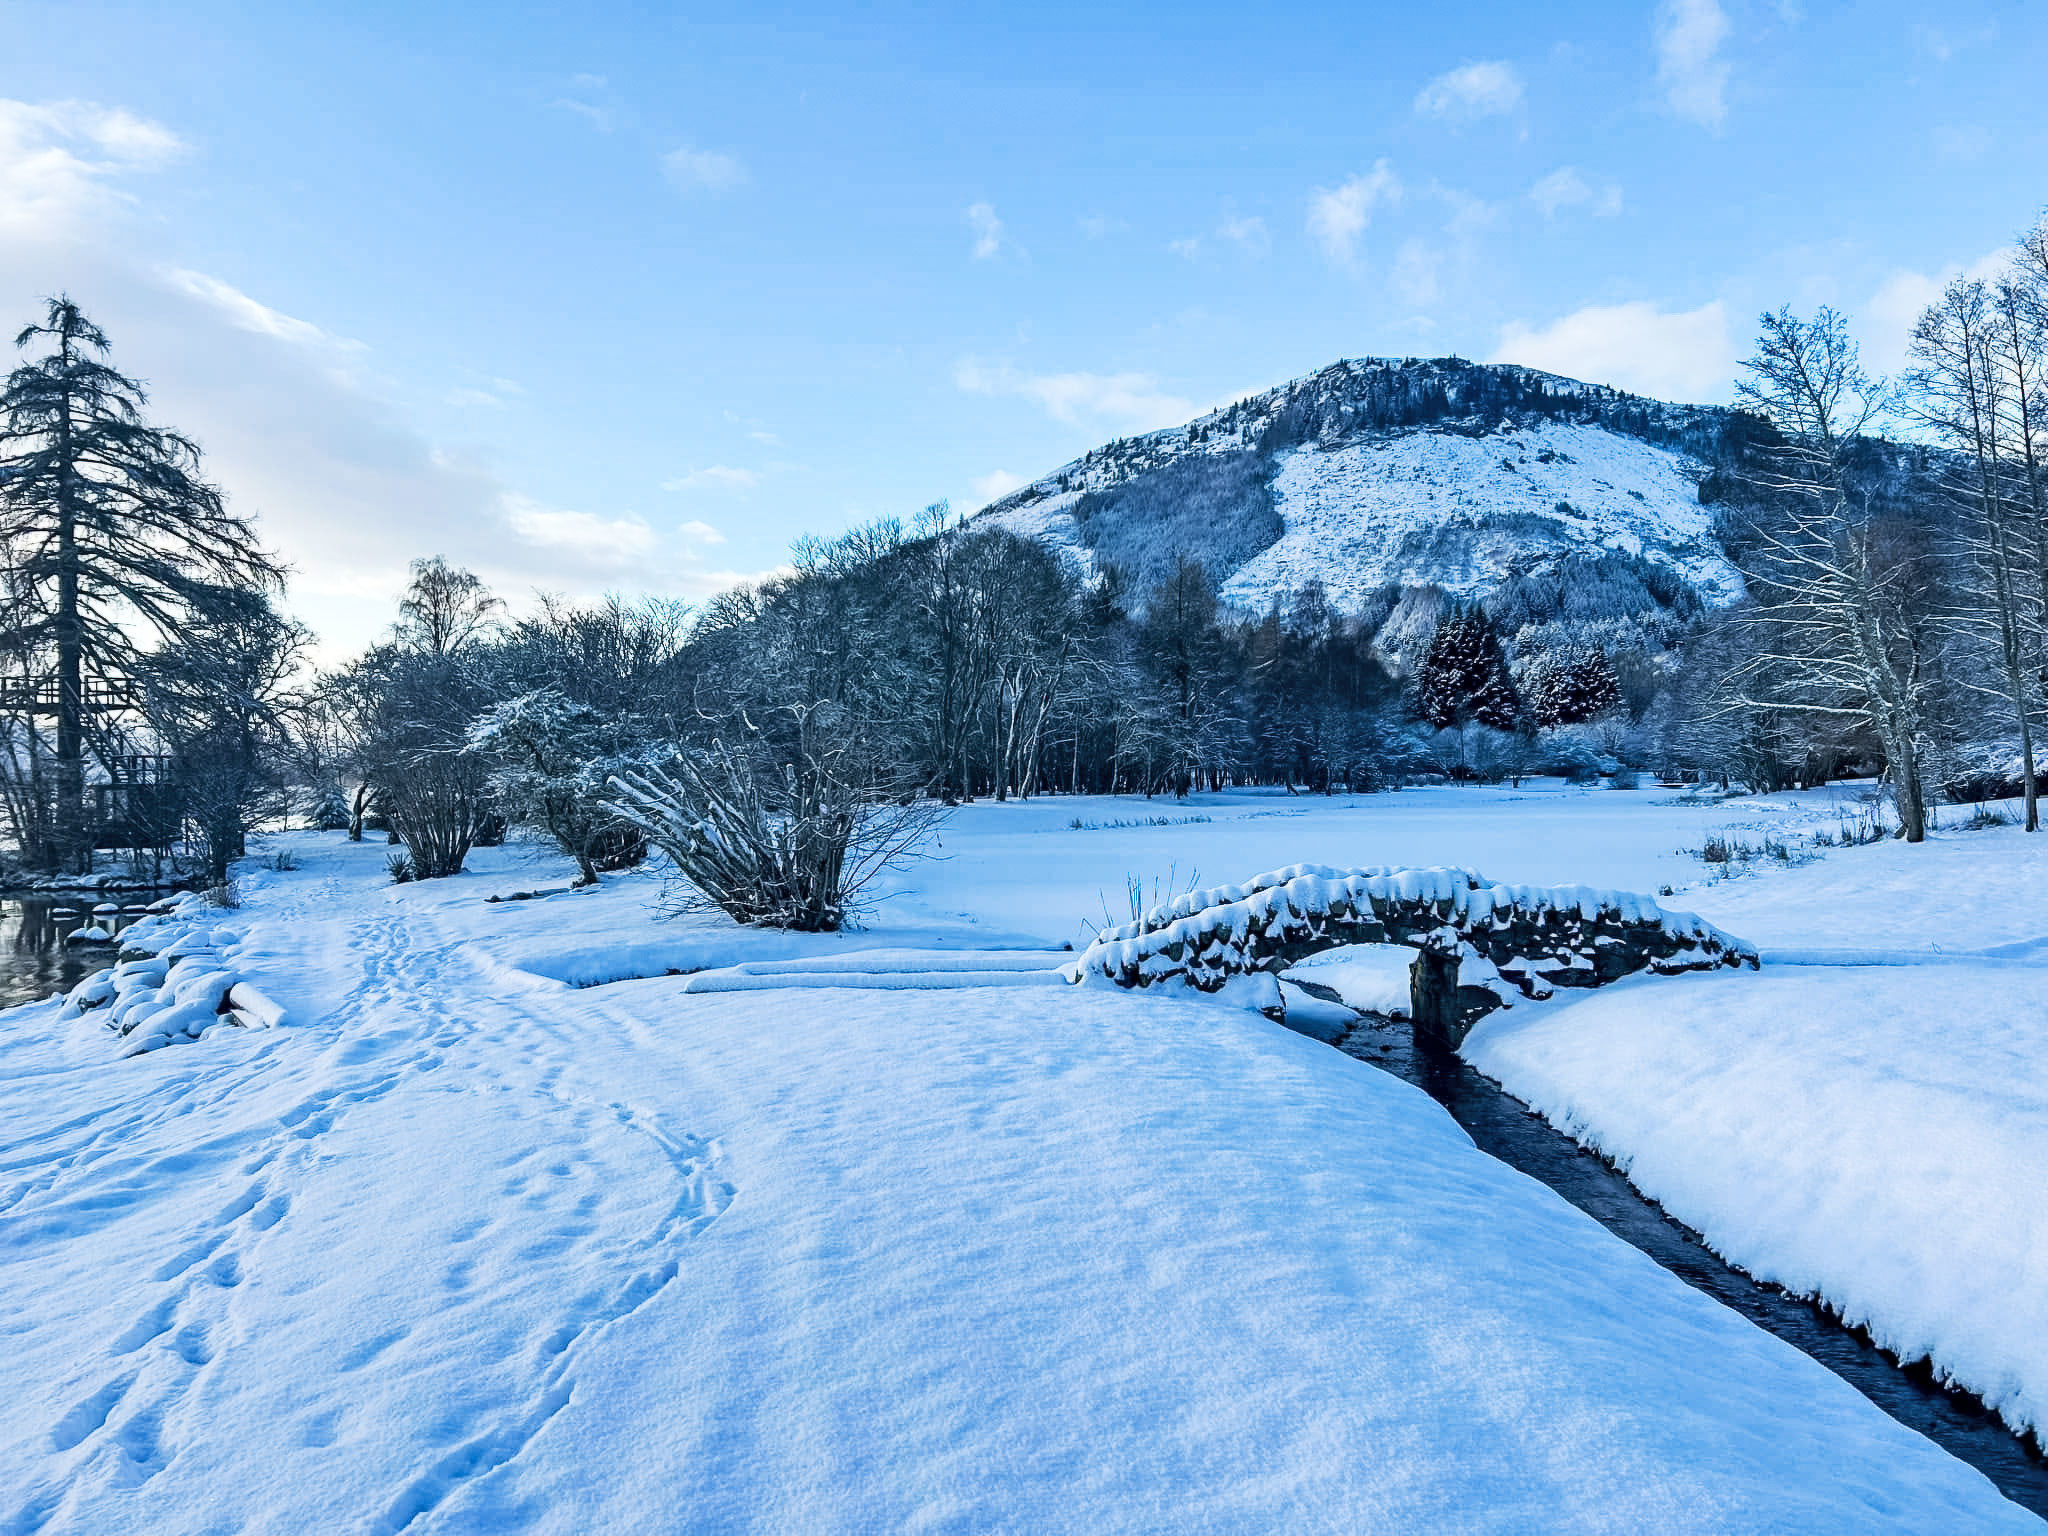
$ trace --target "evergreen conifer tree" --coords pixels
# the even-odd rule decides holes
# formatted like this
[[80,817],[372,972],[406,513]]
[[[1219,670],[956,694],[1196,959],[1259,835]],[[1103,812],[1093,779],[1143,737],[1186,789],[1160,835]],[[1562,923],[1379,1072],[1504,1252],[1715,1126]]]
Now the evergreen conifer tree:
[[1616,708],[1621,702],[1620,684],[1612,663],[1596,645],[1568,645],[1542,654],[1525,676],[1525,702],[1536,726],[1544,727],[1579,723],[1599,717]]
[[1418,672],[1417,713],[1439,730],[1474,721],[1500,731],[1512,730],[1521,712],[1521,703],[1510,676],[1504,652],[1482,608],[1475,607],[1450,612],[1437,626]]
[[274,589],[280,576],[247,522],[229,513],[219,492],[199,476],[199,450],[189,439],[146,423],[144,389],[107,363],[108,339],[68,297],[49,300],[44,323],[27,326],[15,338],[19,348],[46,341],[49,351],[14,368],[0,391],[0,555],[12,577],[3,635],[30,696],[30,716],[47,711],[55,720],[54,798],[36,845],[22,848],[25,859],[44,868],[86,868],[91,854],[86,812],[86,763],[95,706],[135,700],[147,642],[165,642],[240,607],[240,593]]

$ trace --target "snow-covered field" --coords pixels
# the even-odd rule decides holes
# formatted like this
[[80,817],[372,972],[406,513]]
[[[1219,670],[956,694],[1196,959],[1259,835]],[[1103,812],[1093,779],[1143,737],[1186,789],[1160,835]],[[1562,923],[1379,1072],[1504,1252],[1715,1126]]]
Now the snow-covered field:
[[[567,877],[557,860],[493,849],[457,880],[392,888],[380,848],[297,834],[298,870],[247,874],[243,909],[219,915],[229,959],[288,1012],[281,1029],[227,1032],[118,1063],[105,1030],[41,1004],[0,1019],[0,1252],[10,1390],[0,1397],[0,1530],[1176,1530],[1966,1531],[2040,1528],[1971,1470],[1886,1417],[1827,1371],[1678,1282],[1541,1187],[1487,1158],[1419,1091],[1251,1014],[1203,1000],[1044,985],[1054,946],[1128,914],[1127,875],[1161,894],[1289,863],[1469,863],[1494,879],[1652,889],[1701,877],[1684,848],[1731,824],[1753,838],[1836,822],[1832,800],[1676,805],[1660,794],[1540,789],[1321,801],[1245,793],[1187,803],[1047,800],[962,811],[860,934],[802,940],[652,916],[653,876],[531,902],[483,899]],[[1825,1001],[1759,990],[1867,979],[1867,971],[1767,966],[1761,975],[1636,981],[1583,1001],[1519,1008],[1473,1037],[1556,1073],[1591,1122],[1654,1138],[1643,1067],[1623,1083],[1570,1049],[1575,1026],[1664,1036],[1694,1115],[1683,1154],[1709,1193],[1747,1189],[1763,1243],[1800,1224],[1763,1197],[1803,1186],[1811,1231],[1867,1209],[1883,1167],[1995,1169],[1981,1203],[2044,1162],[2023,1115],[1991,1114],[1967,1149],[1942,1138],[1993,1090],[2041,1100],[2041,1051],[1994,1062],[1995,1018],[1924,1016],[1918,1056],[1964,1086],[1929,1134],[1845,1157],[1817,1122],[1853,1110],[1773,1083],[1783,1159],[1768,1190],[1740,1163],[1758,1115],[1748,1078],[1711,1074],[1721,996],[1807,1042],[1829,1027]],[[1765,946],[1952,948],[2026,944],[2048,874],[2007,833],[1966,834],[1914,851],[1887,844],[1672,899]],[[1883,1230],[1812,1239],[1819,1279],[1890,1256],[1960,1288],[1934,1239],[1883,1216]],[[1897,1127],[1934,1100],[1885,1036],[1835,1059],[1893,1096],[1872,1116]],[[1923,856],[1940,858],[1950,918],[1915,913]],[[2025,977],[1984,962],[1929,970],[1935,995],[1964,975]],[[1943,1233],[1994,1238],[1995,1212]],[[1813,1075],[1828,1053],[1777,1053]]]

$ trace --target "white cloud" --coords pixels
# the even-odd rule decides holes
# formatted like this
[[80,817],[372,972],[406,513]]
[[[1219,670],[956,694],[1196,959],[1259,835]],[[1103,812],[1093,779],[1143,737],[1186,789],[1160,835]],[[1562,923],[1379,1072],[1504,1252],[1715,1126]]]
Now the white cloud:
[[488,387],[459,386],[451,389],[444,397],[446,403],[459,407],[477,407],[500,410],[506,409],[510,399],[523,396],[526,391],[515,381],[503,378],[494,378],[488,381]]
[[[384,632],[411,558],[438,553],[475,571],[516,605],[535,587],[588,599],[626,581],[648,590],[701,597],[749,574],[706,570],[672,532],[651,530],[637,517],[561,511],[506,484],[488,465],[438,449],[387,397],[360,359],[371,354],[311,321],[283,313],[231,281],[174,262],[144,197],[148,174],[182,151],[176,135],[130,114],[70,103],[40,106],[0,100],[0,294],[13,294],[9,325],[37,316],[33,296],[69,290],[110,335],[115,365],[149,382],[151,419],[184,432],[202,445],[205,472],[291,568],[287,606],[321,634],[317,658],[327,665]],[[491,379],[487,387],[500,398],[518,391],[514,381]]]
[[966,209],[965,218],[974,234],[972,254],[976,260],[992,259],[1002,248],[1004,240],[1004,226],[990,203],[978,202]]
[[113,211],[124,199],[109,184],[119,175],[156,169],[186,152],[183,142],[166,127],[123,111],[75,101],[38,104],[0,98],[0,231],[16,231],[48,239],[76,233],[83,220]]
[[700,469],[694,468],[685,474],[662,483],[662,489],[672,491],[707,489],[738,491],[751,489],[759,483],[759,475],[743,468],[723,465],[713,465]]
[[1330,260],[1341,266],[1355,267],[1358,257],[1358,240],[1370,223],[1373,212],[1380,204],[1398,205],[1402,194],[1401,183],[1384,157],[1365,175],[1354,175],[1335,190],[1317,188],[1311,197],[1308,226]]
[[1998,35],[1997,23],[1991,23],[1979,28],[1957,32],[1923,24],[1913,27],[1912,32],[1915,45],[1939,63],[1947,63],[1960,52],[1970,47],[1994,41]]
[[1992,148],[1992,136],[1983,126],[1972,124],[1938,126],[1933,130],[1932,138],[1935,149],[1943,158],[1965,162],[1979,159]]
[[[1264,220],[1258,216],[1238,217],[1233,215],[1224,217],[1214,232],[1215,238],[1236,247],[1241,254],[1252,259],[1262,259],[1270,253],[1271,237]],[[1204,250],[1203,237],[1191,236],[1169,242],[1168,249],[1174,254],[1189,260],[1196,260]]]
[[1002,469],[996,469],[971,481],[970,486],[980,503],[985,505],[996,500],[1027,483],[1022,477]]
[[1719,52],[1730,31],[1728,19],[1717,0],[1665,0],[1657,16],[1654,35],[1659,81],[1668,107],[1678,116],[1711,128],[1720,128],[1726,115],[1725,93],[1731,68]]
[[966,392],[993,395],[1013,395],[1034,401],[1056,420],[1067,423],[1103,426],[1129,431],[1146,431],[1186,421],[1197,412],[1190,401],[1163,391],[1153,376],[1135,371],[1109,375],[1084,372],[1028,376],[1006,366],[991,368],[969,359],[955,366],[955,386]]
[[571,549],[597,563],[620,566],[648,555],[656,545],[655,531],[637,517],[608,519],[586,512],[547,508],[521,495],[506,493],[501,501],[512,532],[528,543],[548,550]]
[[1457,120],[1502,114],[1512,111],[1522,100],[1523,87],[1517,72],[1506,61],[1485,61],[1468,64],[1434,78],[1419,92],[1414,104],[1417,113]]
[[1431,196],[1450,209],[1450,215],[1442,228],[1461,249],[1469,249],[1481,233],[1495,225],[1501,213],[1499,206],[1453,188],[1438,185],[1431,189]]
[[1584,207],[1596,217],[1609,217],[1618,214],[1622,207],[1621,189],[1611,183],[1597,192],[1585,182],[1574,167],[1564,166],[1540,179],[1528,194],[1547,218],[1553,218],[1561,209]]
[[568,111],[584,118],[600,133],[610,133],[612,126],[612,117],[608,110],[600,106],[570,98],[558,98],[550,104],[555,108]]
[[1438,183],[1428,188],[1425,197],[1449,210],[1441,228],[1443,240],[1410,237],[1396,251],[1388,279],[1396,294],[1409,305],[1420,307],[1431,305],[1443,298],[1447,279],[1468,276],[1478,256],[1481,236],[1500,222],[1501,206]]
[[1852,321],[1858,334],[1860,356],[1866,367],[1877,374],[1894,373],[1907,365],[1913,328],[1922,312],[1939,298],[1948,284],[1959,276],[1991,282],[2008,270],[2010,251],[2000,248],[1965,263],[1949,263],[1933,274],[1900,268],[1888,276]]
[[340,342],[314,324],[285,314],[262,304],[224,281],[191,270],[171,269],[164,274],[169,285],[213,307],[238,329],[301,345],[333,344],[360,351],[361,343]]
[[1517,363],[1588,382],[1609,385],[1661,399],[1690,402],[1726,399],[1738,363],[1722,305],[1718,300],[1686,312],[1662,312],[1649,302],[1639,302],[1582,308],[1538,329],[1518,320],[1505,325],[1491,361]]
[[684,145],[663,156],[661,162],[665,173],[672,184],[684,190],[722,191],[744,183],[749,179],[748,172],[740,160],[729,154]]
[[1235,244],[1248,255],[1261,258],[1269,253],[1271,246],[1270,235],[1263,218],[1256,216],[1242,218],[1234,217],[1226,218],[1218,228],[1218,235]]
[[716,546],[726,543],[725,535],[713,525],[700,520],[688,520],[679,525],[678,530],[685,538],[693,543]]

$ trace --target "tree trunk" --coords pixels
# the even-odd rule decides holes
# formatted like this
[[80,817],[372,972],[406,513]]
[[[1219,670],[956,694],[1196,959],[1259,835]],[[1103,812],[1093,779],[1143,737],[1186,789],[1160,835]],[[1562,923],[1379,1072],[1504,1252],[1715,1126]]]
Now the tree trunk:
[[1926,834],[1926,819],[1917,747],[1909,736],[1886,743],[1896,805],[1904,838],[1910,845],[1924,842]]
[[[60,864],[75,873],[90,872],[91,855],[84,817],[84,705],[83,638],[79,608],[79,562],[71,457],[73,452],[68,406],[59,421],[58,564],[58,599],[55,629],[57,652],[57,839]],[[64,349],[66,363],[70,362],[68,337]]]

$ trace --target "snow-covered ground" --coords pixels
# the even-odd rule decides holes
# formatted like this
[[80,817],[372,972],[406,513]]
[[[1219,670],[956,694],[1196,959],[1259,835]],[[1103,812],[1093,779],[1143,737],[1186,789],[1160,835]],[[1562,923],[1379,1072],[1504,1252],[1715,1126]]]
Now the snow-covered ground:
[[1560,1126],[1617,1160],[1633,1182],[1739,1266],[1802,1294],[1818,1295],[1904,1358],[1930,1356],[1942,1373],[1984,1396],[2017,1426],[2048,1426],[2048,1056],[2048,848],[2010,828],[1939,835],[1920,849],[1894,843],[1840,851],[1815,865],[1686,894],[1685,903],[1764,947],[1762,972],[1630,981],[1562,1007],[1522,1008],[1483,1021],[1463,1047],[1468,1059]]
[[[296,834],[299,869],[246,875],[244,908],[219,916],[229,963],[287,1010],[286,1023],[115,1061],[106,1031],[41,1004],[0,1021],[0,1207],[10,1391],[0,1396],[0,1530],[1168,1529],[1822,1531],[2039,1529],[1972,1470],[1900,1427],[1825,1370],[1684,1286],[1542,1188],[1487,1158],[1419,1091],[1246,1012],[1198,999],[1042,985],[1087,919],[1127,917],[1126,875],[1157,891],[1293,863],[1469,863],[1495,879],[1652,889],[1702,874],[1679,850],[1730,824],[1755,836],[1834,823],[1833,806],[1792,799],[1699,808],[1659,793],[1426,791],[1347,802],[1232,794],[1189,804],[1061,800],[963,810],[860,934],[804,941],[652,916],[653,876],[533,902],[482,899],[566,877],[566,866],[519,850],[483,851],[457,880],[392,888],[379,848]],[[1926,850],[1878,847],[1672,899],[1757,942],[1837,948],[1871,936],[1786,894],[1918,855],[2013,864],[2011,908],[2041,907],[2004,834],[1965,834]],[[1861,973],[1767,968],[1758,978],[1670,978],[1510,1016],[1530,1037],[1631,997],[1643,1022],[1728,988]],[[2026,914],[1984,899],[1985,944],[2028,940]],[[1943,937],[1900,916],[1883,936],[1897,948]]]

